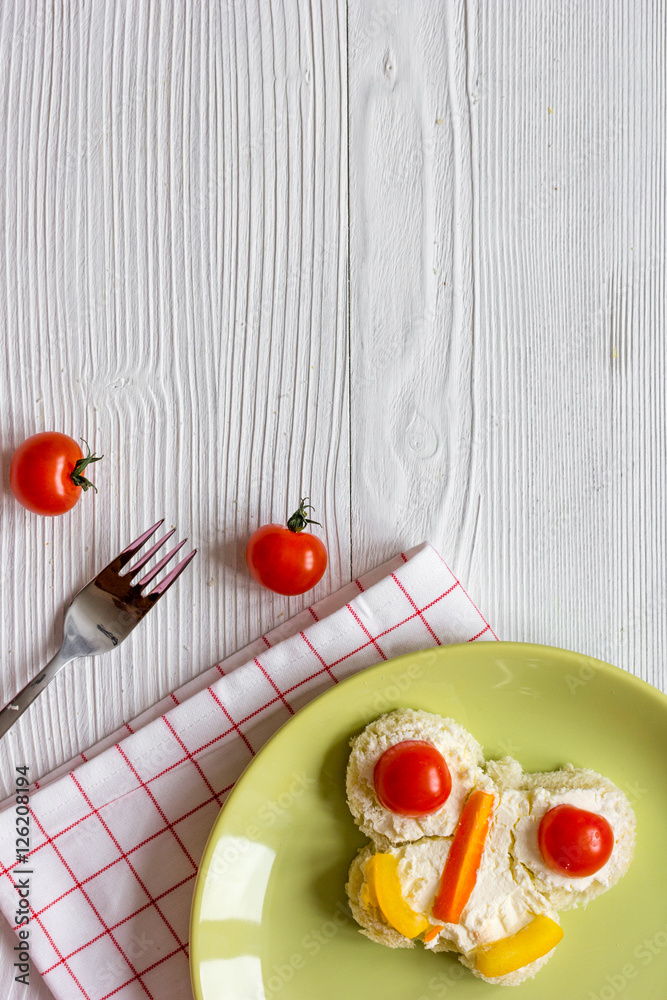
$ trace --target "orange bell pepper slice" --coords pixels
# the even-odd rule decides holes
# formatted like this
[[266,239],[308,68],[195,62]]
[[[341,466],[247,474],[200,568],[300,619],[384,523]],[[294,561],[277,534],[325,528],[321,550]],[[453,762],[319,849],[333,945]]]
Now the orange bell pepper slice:
[[433,916],[438,920],[448,923],[458,923],[464,908],[474,888],[494,805],[494,794],[480,790],[475,790],[470,795],[462,811],[445,864],[439,890],[433,905]]

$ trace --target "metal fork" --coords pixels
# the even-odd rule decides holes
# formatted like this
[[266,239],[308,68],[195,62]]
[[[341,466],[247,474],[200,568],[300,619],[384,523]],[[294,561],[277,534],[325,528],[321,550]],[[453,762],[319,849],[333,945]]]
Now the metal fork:
[[40,673],[27,684],[0,712],[0,739],[10,729],[65,664],[76,657],[96,655],[109,651],[125,640],[130,633],[184,570],[196,553],[196,549],[183,558],[148,594],[141,593],[183,546],[186,539],[167,552],[153,568],[135,584],[131,581],[174,533],[174,528],[157,542],[123,575],[120,571],[164,522],[162,518],[127,547],[74,597],[65,614],[63,642],[60,649]]

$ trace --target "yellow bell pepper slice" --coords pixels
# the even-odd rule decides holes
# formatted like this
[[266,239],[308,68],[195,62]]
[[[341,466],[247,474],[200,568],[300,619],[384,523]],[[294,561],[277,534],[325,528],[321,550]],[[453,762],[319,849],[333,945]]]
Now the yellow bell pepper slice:
[[393,855],[380,853],[370,857],[366,863],[366,878],[377,901],[379,908],[387,922],[405,937],[412,939],[429,928],[430,922],[425,915],[415,912],[409,905],[403,896],[398,871],[398,861]]
[[519,969],[543,956],[553,949],[563,937],[563,930],[555,921],[543,915],[536,915],[533,920],[514,934],[479,948],[476,957],[476,967],[484,977],[493,978],[506,975]]

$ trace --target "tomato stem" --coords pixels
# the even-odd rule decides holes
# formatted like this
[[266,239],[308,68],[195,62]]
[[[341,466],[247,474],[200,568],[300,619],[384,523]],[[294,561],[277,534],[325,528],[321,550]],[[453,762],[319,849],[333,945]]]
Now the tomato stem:
[[310,498],[301,498],[298,510],[291,515],[287,522],[287,528],[292,532],[297,533],[305,529],[307,524],[316,524],[321,526],[320,522],[307,518],[307,509],[314,509],[310,504],[305,502]]
[[101,460],[104,456],[97,456],[90,451],[90,447],[85,439],[81,439],[86,447],[88,454],[77,461],[71,475],[71,479],[76,485],[81,487],[83,491],[87,491],[91,487],[98,492],[94,484],[81,474],[88,465],[94,462]]

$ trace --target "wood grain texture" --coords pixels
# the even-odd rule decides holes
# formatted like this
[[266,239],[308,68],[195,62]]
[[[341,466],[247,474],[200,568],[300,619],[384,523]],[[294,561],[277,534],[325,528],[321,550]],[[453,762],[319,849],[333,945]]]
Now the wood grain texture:
[[[200,548],[193,568],[115,657],[71,665],[0,748],[0,794],[7,791],[15,762],[29,762],[34,777],[67,759],[220,657],[399,549],[428,537],[439,549],[502,637],[563,645],[615,662],[665,689],[667,420],[665,410],[665,6],[658,0],[523,0],[500,4],[471,0],[349,0],[246,0],[28,4],[9,0],[0,5],[0,333],[4,396],[0,417],[2,447],[0,698],[7,699],[57,648],[63,603],[119,548],[162,514]],[[94,471],[100,496],[86,496],[68,518],[40,520],[17,507],[6,486],[11,451],[29,433],[52,427],[85,436],[106,458]],[[325,528],[332,565],[314,595],[288,602],[251,585],[242,566],[244,541],[257,523],[286,516],[300,494],[310,494]],[[1,925],[0,995],[22,1000],[27,991],[12,984],[10,930]],[[46,1000],[50,994],[35,976],[29,997]]]
[[[130,540],[163,514],[200,549],[192,568],[116,655],[68,667],[1,746],[3,793],[9,786],[13,762],[29,762],[34,778],[75,754],[192,676],[350,578],[346,298],[347,252],[345,19],[337,3],[128,3],[3,4],[0,8],[0,97],[3,137],[0,147],[0,307],[4,396],[0,425],[3,454],[0,548],[3,570],[0,698],[5,701],[55,652],[65,601]],[[69,517],[43,520],[18,508],[7,487],[12,449],[27,435],[50,427],[85,437],[105,458],[94,470],[99,496],[86,495]],[[307,494],[326,530],[330,567],[313,594],[289,601],[262,591],[248,579],[242,554],[249,532],[264,520],[284,520]]]
[[468,515],[473,417],[470,391],[472,336],[472,187],[470,125],[465,76],[466,57],[464,7],[460,4],[406,3],[391,5],[378,1],[351,7],[349,43],[350,73],[351,409],[354,438],[352,473],[354,570],[356,574],[390,554],[397,542],[408,547],[416,538],[429,537],[445,552],[455,552]]
[[406,545],[417,536],[429,537],[451,563],[502,638],[558,645],[599,656],[667,689],[664,652],[667,620],[665,341],[665,9],[657,2],[428,3],[388,4],[378,0],[350,9],[351,420],[355,430],[352,454],[353,565],[356,573],[389,554],[397,537]]
[[[0,97],[3,137],[0,143],[0,313],[4,397],[0,420],[3,455],[0,548],[3,569],[0,698],[3,703],[55,652],[64,603],[114,554],[162,514],[200,549],[191,569],[115,656],[69,665],[0,747],[0,798],[10,787],[15,763],[29,763],[33,779],[71,757],[204,668],[349,579],[349,451],[346,301],[347,221],[345,20],[337,3],[198,2],[25,4],[18,1],[0,4]],[[46,521],[20,509],[7,490],[9,458],[23,437],[49,427],[84,436],[106,457],[94,470],[99,496],[86,495],[70,516]],[[270,596],[249,581],[242,556],[246,537],[261,521],[284,519],[302,495],[310,495],[326,531],[330,568],[313,595],[291,600]],[[44,1000],[51,995],[34,971],[29,990],[12,982],[13,935],[2,922],[1,996]]]
[[664,305],[667,273],[665,250],[665,9],[661,3],[490,5],[477,21],[475,78],[478,91],[475,106],[477,232],[479,407],[487,441],[478,542],[480,597],[502,634],[578,649],[619,665],[666,689],[667,677],[664,660],[667,617],[665,484],[667,480]]

